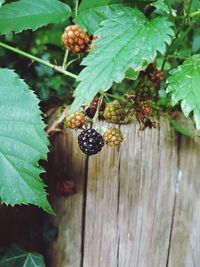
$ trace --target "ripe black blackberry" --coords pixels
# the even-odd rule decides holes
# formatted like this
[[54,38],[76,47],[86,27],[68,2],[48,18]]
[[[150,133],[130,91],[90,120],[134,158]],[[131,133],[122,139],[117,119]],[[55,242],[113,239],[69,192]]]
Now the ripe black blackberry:
[[92,155],[96,154],[101,151],[101,150],[104,145],[104,141],[102,135],[101,135],[94,129],[88,129],[83,131],[82,131],[80,135],[78,137],[78,143],[80,148],[84,154],[88,155]]

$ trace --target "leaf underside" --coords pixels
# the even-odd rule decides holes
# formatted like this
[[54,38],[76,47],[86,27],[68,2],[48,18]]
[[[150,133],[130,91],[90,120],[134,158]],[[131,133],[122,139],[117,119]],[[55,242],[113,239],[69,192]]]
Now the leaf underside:
[[47,194],[45,190],[45,185],[39,177],[43,170],[37,162],[41,159],[46,159],[48,150],[48,140],[44,130],[45,125],[41,119],[41,112],[38,106],[38,100],[31,90],[28,87],[13,71],[6,69],[0,69],[0,197],[2,202],[8,205],[23,204],[33,204],[43,208],[45,211],[52,212],[51,208],[47,200]]
[[132,70],[138,73],[142,70],[146,68],[148,64],[154,61],[159,51],[162,55],[166,50],[166,44],[170,44],[173,31],[171,28],[171,23],[164,17],[158,17],[150,21],[140,12],[135,9],[127,8],[125,14],[107,20],[102,23],[102,27],[94,34],[98,36],[98,38],[94,43],[91,53],[83,60],[82,65],[86,66],[77,77],[80,82],[74,93],[76,98],[71,108],[72,113],[84,103],[88,104],[99,91],[106,91],[112,86],[113,82],[119,83],[124,79],[128,70]]
[[172,100],[172,104],[175,105],[181,100],[181,107],[183,112],[186,117],[193,111],[195,121],[197,129],[200,129],[200,86],[199,88],[200,82],[200,54],[193,56],[185,61],[182,65],[175,69],[170,72],[171,76],[167,79],[169,84],[167,90],[168,93],[171,93]]
[[0,34],[4,34],[8,33],[12,31],[18,33],[24,30],[29,29],[35,30],[50,23],[61,23],[65,21],[70,15],[71,11],[69,6],[57,0],[42,0],[38,1],[32,0],[23,0],[4,5],[0,9]]

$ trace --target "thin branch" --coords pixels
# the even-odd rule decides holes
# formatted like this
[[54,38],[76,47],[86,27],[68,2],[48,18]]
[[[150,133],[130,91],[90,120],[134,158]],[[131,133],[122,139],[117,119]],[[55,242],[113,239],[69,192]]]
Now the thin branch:
[[70,50],[66,49],[65,52],[62,66],[65,71],[67,68],[67,62],[69,51]]
[[34,62],[34,61],[46,66],[60,73],[75,79],[77,79],[77,75],[74,74],[65,70],[61,67],[55,65],[47,61],[41,59],[37,57],[23,51],[8,45],[4,43],[0,42],[0,47],[2,47],[13,52],[23,56],[30,59]]
[[58,119],[54,121],[51,125],[46,131],[47,134],[49,135],[55,132],[60,132],[61,130],[59,129],[59,125],[62,123],[66,116],[68,111],[69,107],[66,107]]
[[75,17],[77,17],[78,13],[79,0],[76,0],[75,11]]

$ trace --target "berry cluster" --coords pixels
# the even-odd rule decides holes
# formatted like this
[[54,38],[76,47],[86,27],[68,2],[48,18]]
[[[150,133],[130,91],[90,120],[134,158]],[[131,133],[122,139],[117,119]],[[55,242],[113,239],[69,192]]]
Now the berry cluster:
[[85,122],[85,117],[83,112],[79,110],[77,112],[69,116],[69,114],[65,119],[66,126],[72,129],[80,128]]
[[107,105],[103,100],[100,104],[100,99],[97,97],[95,97],[88,108],[85,109],[85,113],[83,110],[79,110],[70,116],[68,113],[65,119],[65,123],[66,127],[73,129],[78,129],[83,128],[82,132],[78,135],[78,144],[83,153],[90,156],[100,152],[103,147],[105,143],[110,147],[119,146],[123,140],[122,133],[117,129],[113,128],[109,128],[103,135],[103,136],[94,129],[93,128],[85,129],[86,124],[92,120],[87,117],[93,118],[97,110],[102,113],[104,118],[109,122],[119,123],[122,118],[123,118],[124,112],[121,106],[118,102],[107,103]]
[[124,119],[125,115],[124,111],[122,107],[119,102],[115,101],[107,104],[103,114],[103,118],[104,117],[106,121],[113,123],[119,123]]
[[120,130],[119,130],[115,128],[109,128],[104,134],[103,136],[104,140],[108,146],[114,147],[115,146],[119,146],[123,140],[123,136]]
[[63,43],[66,47],[68,49],[74,53],[80,53],[86,51],[90,42],[89,36],[87,34],[79,25],[72,25],[67,27],[66,27],[64,32],[62,36],[62,41]]

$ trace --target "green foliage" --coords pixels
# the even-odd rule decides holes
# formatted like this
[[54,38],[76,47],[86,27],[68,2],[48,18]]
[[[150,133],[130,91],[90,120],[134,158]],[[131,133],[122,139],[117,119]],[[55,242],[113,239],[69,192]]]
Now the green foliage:
[[41,27],[50,23],[61,23],[65,21],[69,17],[71,13],[69,6],[57,0],[42,0],[38,1],[32,0],[19,0],[21,1],[14,2],[10,4],[7,4],[1,7],[0,12],[0,34],[4,34],[13,31],[17,33],[22,31],[28,29],[36,30],[37,28]]
[[179,66],[175,69],[170,72],[171,76],[167,79],[169,84],[167,90],[168,93],[171,93],[172,97],[172,104],[175,105],[181,100],[181,107],[183,112],[186,117],[193,111],[197,129],[200,129],[200,86],[199,88],[200,80],[200,54],[197,54],[186,60],[183,64]]
[[182,134],[192,138],[199,137],[200,137],[200,135],[198,135],[192,132],[188,129],[184,127],[178,123],[174,120],[171,121],[171,126],[178,132]]
[[78,79],[80,83],[76,89],[74,94],[76,98],[71,108],[72,112],[79,108],[84,102],[88,104],[97,93],[102,90],[106,91],[112,86],[113,82],[121,82],[125,77],[126,72],[130,69],[138,72],[147,67],[147,65],[155,60],[157,52],[164,53],[166,49],[166,44],[170,44],[173,33],[170,22],[164,17],[158,17],[150,21],[140,12],[136,9],[128,8],[124,14],[107,20],[102,23],[102,27],[95,33],[99,38],[94,43],[93,51],[81,63],[87,67],[79,74]]
[[6,69],[0,69],[0,153],[0,197],[2,202],[8,205],[23,204],[33,204],[39,206],[48,212],[52,212],[51,208],[47,200],[47,194],[44,188],[44,184],[39,176],[44,171],[38,164],[39,159],[46,159],[48,150],[48,139],[44,132],[45,125],[41,119],[41,113],[38,107],[38,101],[35,95],[30,91],[28,87],[13,71]]
[[154,2],[152,4],[150,4],[160,11],[162,11],[167,14],[168,14],[172,13],[175,17],[176,15],[176,11],[174,9],[170,8],[169,7],[166,3],[166,1],[164,0],[158,0]]
[[45,267],[45,264],[43,256],[40,254],[32,252],[27,252],[23,250],[15,245],[13,245],[8,251],[0,260],[0,266],[3,267]]
[[122,4],[110,3],[112,1],[106,0],[98,0],[94,1],[88,0],[83,0],[80,5],[78,15],[76,19],[75,17],[75,22],[84,28],[91,34],[93,34],[97,29],[98,31],[101,22],[109,18],[115,17],[115,16],[123,14],[127,7]]

